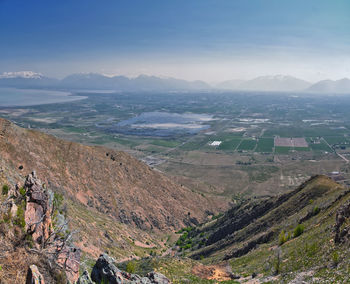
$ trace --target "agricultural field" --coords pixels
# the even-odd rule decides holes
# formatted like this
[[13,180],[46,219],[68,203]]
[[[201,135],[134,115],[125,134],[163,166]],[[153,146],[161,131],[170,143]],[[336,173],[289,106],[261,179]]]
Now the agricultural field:
[[[12,120],[20,126],[34,128],[65,139],[91,145],[102,145],[113,149],[127,151],[138,159],[163,172],[179,182],[204,195],[216,195],[229,200],[238,194],[249,195],[260,195],[281,193],[315,174],[327,174],[334,171],[340,171],[345,178],[350,178],[350,170],[347,162],[350,158],[350,98],[343,96],[334,97],[309,95],[219,92],[187,93],[104,93],[79,91],[77,95],[86,97],[86,99],[66,103],[19,107],[0,107],[0,116]],[[214,140],[221,143],[211,145]]]

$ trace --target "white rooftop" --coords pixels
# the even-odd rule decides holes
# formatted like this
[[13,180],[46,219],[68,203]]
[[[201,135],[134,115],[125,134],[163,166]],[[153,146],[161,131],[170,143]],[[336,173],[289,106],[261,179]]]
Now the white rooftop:
[[212,141],[214,142],[210,143],[210,146],[218,146],[223,142],[221,141]]

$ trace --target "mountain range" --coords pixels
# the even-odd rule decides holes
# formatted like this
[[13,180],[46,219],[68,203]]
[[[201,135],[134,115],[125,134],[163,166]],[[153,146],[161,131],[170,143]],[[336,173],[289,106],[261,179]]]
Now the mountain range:
[[6,72],[0,75],[0,87],[35,88],[53,88],[75,90],[111,90],[128,92],[147,91],[156,91],[160,92],[167,91],[196,91],[219,90],[250,91],[249,92],[259,91],[266,92],[299,92],[329,94],[341,94],[350,93],[350,79],[344,78],[340,80],[323,80],[313,84],[304,80],[290,76],[279,75],[269,76],[262,76],[249,80],[232,80],[226,81],[213,85],[200,81],[189,81],[172,78],[164,78],[153,76],[143,75],[133,78],[129,78],[125,76],[108,76],[96,73],[80,73],[69,75],[61,80],[47,77],[41,74],[30,71],[23,71],[19,72]]

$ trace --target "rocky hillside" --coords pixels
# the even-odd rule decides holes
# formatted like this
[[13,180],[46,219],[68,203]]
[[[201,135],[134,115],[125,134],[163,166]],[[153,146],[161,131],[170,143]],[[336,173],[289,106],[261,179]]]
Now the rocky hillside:
[[[230,275],[234,275],[237,279],[242,279],[248,275],[258,276],[257,283],[268,281],[276,282],[309,279],[321,283],[330,278],[332,283],[348,283],[349,279],[350,257],[349,243],[350,237],[350,190],[325,176],[315,176],[291,192],[276,197],[261,199],[250,199],[238,204],[217,219],[196,228],[186,228],[177,242],[178,249],[182,254],[209,264],[226,263],[230,268]],[[199,269],[195,268],[193,272],[202,275],[209,268],[204,266]],[[305,283],[303,282],[290,282],[294,283]]]
[[216,211],[216,206],[199,194],[195,194],[188,189],[176,184],[161,174],[157,172],[123,152],[117,152],[101,147],[92,147],[62,140],[36,131],[22,129],[7,121],[0,118],[0,151],[3,161],[24,173],[28,173],[33,169],[53,188],[58,187],[62,188],[66,194],[83,204],[98,211],[112,216],[121,223],[133,225],[145,230],[150,229],[169,230],[196,223],[204,218],[206,210]]
[[[134,256],[132,252],[137,248],[142,254],[151,252],[149,248],[162,246],[153,237],[153,233],[159,233],[166,234],[182,227],[197,224],[204,221],[208,214],[218,212],[222,208],[214,201],[208,199],[173,181],[127,154],[123,152],[118,152],[102,147],[92,147],[62,140],[40,132],[21,128],[6,120],[0,118],[0,182],[13,187],[28,174],[35,169],[38,177],[55,192],[64,195],[67,205],[68,215],[72,226],[81,232],[77,245],[85,252],[95,257],[107,249],[112,251],[120,258]],[[118,246],[111,246],[118,242]],[[91,236],[100,236],[92,239]]]
[[115,265],[115,260],[106,254],[100,256],[92,268],[91,277],[87,271],[81,273],[81,250],[74,245],[73,235],[79,233],[75,231],[70,231],[67,225],[63,203],[63,198],[49,189],[37,177],[35,172],[28,175],[23,185],[19,183],[13,188],[6,185],[2,185],[0,211],[0,283],[21,283],[34,284],[57,283],[61,284],[72,283],[82,284],[105,283],[142,283],[167,284],[171,282],[162,274],[152,271],[143,277],[118,269]]

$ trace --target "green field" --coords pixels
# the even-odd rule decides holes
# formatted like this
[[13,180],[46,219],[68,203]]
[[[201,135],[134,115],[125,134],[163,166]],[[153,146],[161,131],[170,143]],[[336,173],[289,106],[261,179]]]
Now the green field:
[[170,148],[177,147],[180,143],[179,141],[169,140],[164,140],[158,139],[160,140],[154,140],[150,143],[157,146],[169,147]]
[[239,146],[237,150],[243,150],[250,151],[254,149],[256,145],[256,140],[252,139],[244,139]]
[[349,143],[349,142],[348,138],[347,138],[343,136],[331,136],[323,138],[331,145],[336,144],[340,144]]
[[311,140],[314,140],[315,142],[315,138],[306,138],[306,139],[308,143],[310,148],[314,151],[331,151],[331,150],[327,144],[322,140],[318,141],[320,142],[319,144],[315,144],[311,143]]
[[232,139],[222,142],[218,148],[218,149],[223,150],[230,150],[232,151],[236,149],[236,148],[239,144],[241,140],[240,138],[235,138],[233,139]]
[[256,152],[271,152],[273,151],[274,143],[274,139],[272,138],[259,138],[256,150]]
[[310,148],[308,147],[294,147],[294,150],[297,151],[310,151]]

